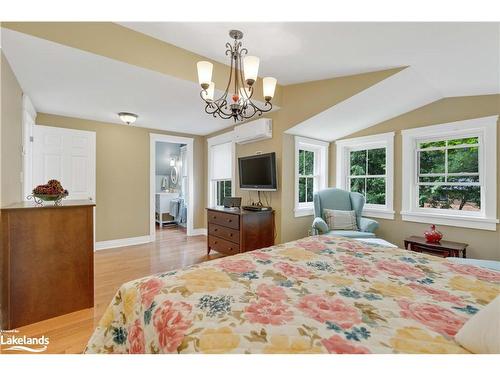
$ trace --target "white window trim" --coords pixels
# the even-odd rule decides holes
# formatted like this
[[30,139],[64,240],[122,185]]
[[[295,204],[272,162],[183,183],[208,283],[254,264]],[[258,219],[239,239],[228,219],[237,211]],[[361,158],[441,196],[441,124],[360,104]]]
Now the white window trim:
[[208,168],[207,179],[207,190],[208,194],[207,198],[208,206],[213,208],[215,205],[215,195],[216,193],[212,179],[213,172],[212,169],[212,158],[211,147],[217,145],[225,143],[231,142],[232,165],[231,188],[231,193],[233,197],[235,195],[236,155],[236,145],[234,139],[234,131],[231,131],[224,133],[207,139]]
[[[436,224],[496,231],[496,225],[500,221],[496,218],[497,204],[497,143],[497,127],[498,115],[486,117],[410,129],[402,131],[402,153],[403,157],[402,172],[402,220],[407,221]],[[447,210],[422,209],[417,206],[416,189],[417,162],[416,151],[417,142],[424,139],[437,138],[435,139],[449,138],[450,136],[454,138],[470,136],[479,136],[480,147],[479,156],[479,168],[480,178],[482,182],[481,213],[460,212],[460,214],[454,214]]]
[[311,151],[315,152],[315,156],[319,156],[319,165],[314,167],[317,168],[317,174],[319,178],[318,191],[326,188],[328,184],[328,155],[329,143],[327,142],[317,140],[303,137],[295,136],[295,174],[294,172],[295,178],[294,183],[295,187],[294,206],[294,216],[297,217],[309,216],[313,215],[314,207],[313,202],[299,203],[299,169],[298,165],[299,161],[299,149]]
[[351,190],[348,183],[349,175],[349,155],[350,151],[378,148],[382,147],[386,148],[386,205],[380,205],[365,204],[363,211],[363,216],[387,219],[393,220],[395,212],[394,209],[394,198],[393,194],[394,188],[394,132],[385,133],[369,136],[353,138],[336,141],[336,187],[345,190]]

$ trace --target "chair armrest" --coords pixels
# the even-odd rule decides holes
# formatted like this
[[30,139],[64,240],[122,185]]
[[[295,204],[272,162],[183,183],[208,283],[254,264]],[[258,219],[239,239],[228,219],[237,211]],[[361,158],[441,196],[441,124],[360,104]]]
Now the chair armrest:
[[315,230],[319,232],[319,234],[323,234],[328,232],[329,230],[327,223],[320,217],[316,217],[313,222],[312,225],[313,230]]
[[362,217],[360,219],[360,227],[359,229],[363,232],[369,232],[373,233],[379,226],[379,224],[377,221],[370,219]]

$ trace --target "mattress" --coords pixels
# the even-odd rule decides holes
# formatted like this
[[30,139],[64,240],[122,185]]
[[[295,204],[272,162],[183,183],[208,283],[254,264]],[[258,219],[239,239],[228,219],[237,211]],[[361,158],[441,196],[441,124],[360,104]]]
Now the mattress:
[[500,293],[500,272],[472,266],[452,263],[444,259],[396,248],[386,248],[344,238],[323,235],[315,236],[246,253],[210,261],[175,271],[162,273],[125,283],[116,293],[86,347],[85,353],[376,353],[468,353],[452,339],[461,326]]

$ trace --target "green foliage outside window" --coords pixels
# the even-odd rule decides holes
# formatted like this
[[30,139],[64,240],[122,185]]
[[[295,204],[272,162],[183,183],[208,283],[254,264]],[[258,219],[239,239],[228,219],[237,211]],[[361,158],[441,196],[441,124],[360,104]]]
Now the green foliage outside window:
[[299,150],[299,191],[299,203],[313,202],[314,182],[314,152],[305,150]]
[[419,169],[418,173],[419,193],[419,206],[423,208],[431,208],[476,211],[481,210],[481,193],[479,171],[479,146],[477,137],[471,137],[448,140],[443,140],[419,143]]
[[386,148],[373,149],[354,151],[350,151],[350,190],[354,192],[358,192],[364,195],[368,204],[374,204],[385,205],[386,176]]

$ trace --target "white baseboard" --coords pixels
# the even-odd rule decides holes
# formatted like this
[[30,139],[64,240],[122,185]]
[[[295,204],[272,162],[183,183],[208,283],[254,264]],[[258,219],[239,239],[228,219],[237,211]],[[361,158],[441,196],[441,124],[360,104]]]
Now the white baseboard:
[[207,228],[196,228],[198,229],[193,229],[192,233],[191,234],[192,236],[201,235],[205,235],[206,237],[207,233]]
[[114,248],[142,244],[147,243],[152,241],[150,235],[134,237],[113,240],[101,241],[95,243],[94,250],[95,251]]

